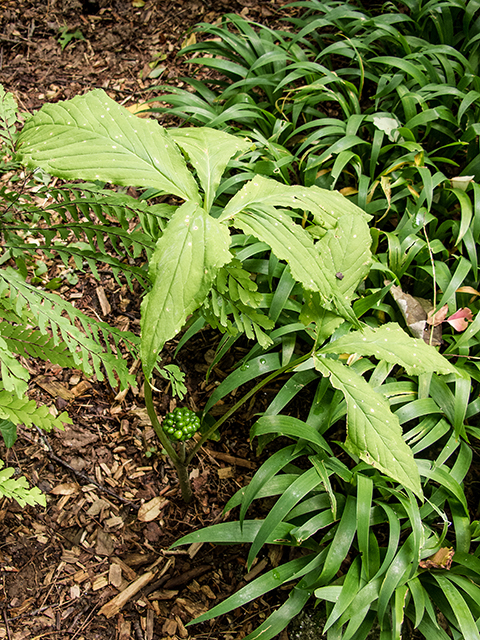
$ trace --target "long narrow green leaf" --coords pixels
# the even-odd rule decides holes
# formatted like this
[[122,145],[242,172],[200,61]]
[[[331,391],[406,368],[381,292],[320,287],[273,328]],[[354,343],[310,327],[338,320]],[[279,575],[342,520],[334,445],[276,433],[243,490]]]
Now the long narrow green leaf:
[[[243,523],[247,511],[259,490],[264,486],[282,469],[302,454],[302,450],[298,450],[297,445],[291,445],[282,449],[273,454],[263,463],[247,486],[242,491],[241,508],[239,518],[240,523]],[[237,499],[237,493],[229,501],[225,507],[225,511],[230,510]]]
[[373,483],[372,479],[362,474],[357,474],[357,536],[358,548],[362,558],[362,574],[366,579],[370,579],[369,553],[370,541],[370,525],[373,490]]
[[303,497],[316,488],[322,482],[315,469],[311,468],[300,476],[286,491],[279,499],[269,513],[263,523],[250,549],[248,557],[248,566],[251,567],[253,561],[261,548],[270,536],[272,532],[288,513]]
[[413,546],[413,537],[411,534],[400,549],[387,571],[380,590],[378,601],[378,618],[381,625],[390,603],[390,600],[397,587],[401,585],[407,577],[406,574],[408,568],[415,570],[417,566],[417,560],[414,553]]
[[218,605],[214,607],[194,620],[194,623],[203,622],[242,606],[254,599],[257,598],[289,581],[295,575],[301,575],[303,569],[309,565],[311,557],[307,555],[284,564],[264,574],[238,591]]
[[333,455],[331,448],[325,440],[314,428],[302,421],[292,416],[278,415],[273,416],[263,416],[257,420],[251,428],[250,437],[252,439],[257,436],[266,434],[275,433],[280,435],[289,436],[295,439],[302,439],[315,445],[326,451],[331,455]]
[[462,596],[458,590],[447,577],[439,573],[434,573],[434,577],[453,610],[455,615],[464,640],[480,640],[480,635],[470,609]]
[[[340,589],[334,601],[334,606],[326,621],[323,633],[326,633],[330,627],[334,624],[351,603],[360,590],[361,586],[360,575],[361,561],[358,556],[352,563],[348,571],[342,586],[338,588]],[[316,588],[315,595],[318,598],[324,594],[324,590],[330,587]]]
[[[190,544],[202,542],[237,544],[251,543],[255,538],[262,526],[264,520],[245,520],[242,527],[239,522],[227,522],[203,528],[186,535],[181,538],[171,546],[175,547],[186,544]],[[278,527],[271,532],[273,537],[269,538],[270,543],[274,543],[276,538],[280,538],[284,539],[294,527],[290,523],[281,522]]]
[[412,595],[414,603],[415,609],[415,618],[414,627],[417,628],[421,622],[423,618],[425,610],[425,600],[426,594],[424,589],[418,577],[415,576],[408,581],[407,585]]
[[204,413],[208,412],[212,406],[232,391],[243,384],[260,376],[280,368],[280,361],[278,353],[269,353],[255,358],[254,358],[232,372],[215,390],[210,397],[204,409]]
[[329,548],[322,572],[319,579],[319,584],[325,584],[331,581],[340,568],[341,565],[349,553],[356,530],[356,504],[355,496],[349,495],[346,502],[341,519]]
[[298,588],[294,588],[290,594],[288,600],[278,609],[272,614],[253,632],[244,638],[244,640],[270,640],[279,634],[295,616],[301,612],[311,595],[310,591]]

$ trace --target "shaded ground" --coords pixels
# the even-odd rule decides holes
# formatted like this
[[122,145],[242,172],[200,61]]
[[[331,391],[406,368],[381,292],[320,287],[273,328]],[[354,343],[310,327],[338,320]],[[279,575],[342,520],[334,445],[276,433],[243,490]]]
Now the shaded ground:
[[[103,88],[118,102],[151,98],[150,88],[182,75],[176,55],[190,27],[199,22],[213,22],[226,12],[238,13],[249,18],[263,22],[275,19],[284,1],[226,0],[183,0],[179,2],[150,0],[140,7],[142,0],[24,0],[2,0],[0,7],[0,80],[8,90],[15,93],[21,105],[28,110],[39,108],[44,102],[70,98],[89,89],[97,87]],[[65,29],[68,35],[75,34],[62,52],[61,34]],[[159,74],[159,67],[165,67],[163,73]]]
[[[67,410],[75,424],[62,433],[41,434],[24,430],[13,450],[0,449],[0,456],[47,494],[48,509],[21,509],[13,502],[0,502],[0,640],[62,639],[91,640],[202,638],[240,640],[261,622],[278,602],[278,595],[262,599],[228,617],[186,630],[184,625],[254,576],[245,576],[246,549],[205,545],[171,552],[168,547],[183,534],[222,520],[222,510],[229,497],[248,481],[258,464],[247,440],[253,412],[251,407],[223,432],[222,440],[201,453],[193,470],[195,502],[186,508],[177,491],[175,472],[163,458],[145,456],[146,449],[156,443],[146,416],[141,389],[116,398],[111,389],[77,372],[29,362],[32,375],[31,397],[50,406],[52,412]],[[236,12],[262,22],[276,19],[279,2],[186,0],[182,2],[61,0],[2,0],[0,7],[0,82],[15,95],[23,111],[37,110],[44,102],[70,98],[91,88],[102,87],[118,102],[135,104],[155,95],[151,88],[185,73],[175,56],[190,26],[200,21],[212,22],[225,12]],[[79,308],[130,330],[139,330],[138,298],[105,274],[101,283],[89,277],[59,291]],[[176,361],[187,374],[188,404],[194,410],[202,408],[208,395],[234,364],[234,360],[220,363],[205,386],[204,377],[217,337],[206,331],[195,344],[183,350]],[[128,599],[121,611],[109,617],[99,614],[101,607],[138,578],[144,577],[144,588]],[[254,575],[279,563],[278,549],[267,549],[254,570]],[[157,399],[160,416],[174,406],[165,383]],[[59,37],[64,29],[75,35],[62,51]],[[255,411],[260,411],[267,394],[256,401]],[[53,276],[56,266],[50,262],[49,271]]]

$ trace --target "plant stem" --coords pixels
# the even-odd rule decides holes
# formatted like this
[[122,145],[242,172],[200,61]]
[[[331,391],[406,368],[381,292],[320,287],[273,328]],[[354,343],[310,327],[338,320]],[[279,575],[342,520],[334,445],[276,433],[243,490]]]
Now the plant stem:
[[309,353],[278,369],[265,378],[249,391],[218,420],[208,430],[195,445],[186,459],[186,464],[188,465],[201,447],[222,424],[234,413],[249,399],[259,391],[264,386],[281,374],[293,369],[306,360],[311,357],[311,353]]
[[152,389],[148,381],[145,377],[144,391],[146,408],[153,428],[157,436],[174,466],[177,472],[183,500],[188,504],[191,500],[193,496],[188,474],[188,468],[189,460],[185,463],[185,449],[182,442],[183,449],[179,456],[167,436],[162,429],[153,404]]

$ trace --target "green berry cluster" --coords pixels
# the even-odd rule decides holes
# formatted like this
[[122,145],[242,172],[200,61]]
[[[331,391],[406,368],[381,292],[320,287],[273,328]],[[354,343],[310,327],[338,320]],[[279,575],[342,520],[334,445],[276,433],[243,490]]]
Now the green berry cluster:
[[193,411],[187,408],[176,408],[173,412],[167,413],[163,421],[162,427],[165,432],[172,441],[184,441],[193,436],[193,435],[200,427],[200,420]]

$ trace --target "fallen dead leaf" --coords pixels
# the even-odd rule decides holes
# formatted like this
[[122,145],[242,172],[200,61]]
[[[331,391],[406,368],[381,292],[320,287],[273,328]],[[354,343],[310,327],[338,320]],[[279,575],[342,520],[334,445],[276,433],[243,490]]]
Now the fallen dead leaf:
[[151,106],[146,103],[136,103],[138,104],[133,104],[126,107],[129,112],[139,117],[146,117],[147,115],[147,111],[150,107]]
[[63,483],[51,489],[50,493],[56,495],[60,495],[67,496],[77,494],[80,490],[79,486],[75,483]]
[[87,515],[92,516],[98,516],[102,511],[110,506],[110,503],[102,499],[98,498],[91,505],[87,511]]
[[64,431],[55,430],[52,432],[54,436],[59,438],[62,442],[63,446],[73,451],[81,450],[98,440],[99,436],[88,431],[77,428],[73,429],[67,425]]
[[71,389],[71,393],[75,396],[73,397],[78,397],[83,395],[88,391],[92,389],[92,386],[88,381],[84,380],[79,383],[74,387]]
[[[442,333],[441,326],[434,327],[430,327],[427,322],[428,313],[433,309],[433,305],[427,300],[420,298],[414,297],[406,293],[398,286],[392,285],[390,291],[391,294],[397,303],[410,331],[414,337],[424,340],[427,344],[431,344],[434,346],[438,346],[442,344]],[[384,283],[389,285],[389,282]],[[433,336],[430,335],[433,331]]]
[[34,382],[53,397],[55,398],[59,397],[68,402],[74,399],[74,395],[70,389],[69,389],[61,383],[55,380],[48,376],[38,376],[34,381]]
[[159,496],[158,496],[140,506],[138,513],[138,520],[142,522],[149,522],[155,520],[159,515],[161,511],[169,502],[169,500],[166,500]]

